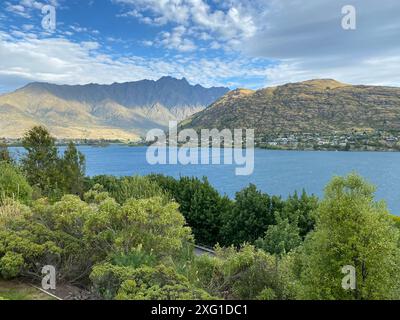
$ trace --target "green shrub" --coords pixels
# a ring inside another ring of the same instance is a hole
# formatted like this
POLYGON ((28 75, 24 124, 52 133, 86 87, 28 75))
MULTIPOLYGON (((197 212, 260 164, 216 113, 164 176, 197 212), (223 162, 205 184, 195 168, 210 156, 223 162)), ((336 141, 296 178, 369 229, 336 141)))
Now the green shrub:
POLYGON ((85 233, 88 240, 92 242, 97 248, 104 248, 115 254, 128 256, 140 246, 144 251, 157 257, 163 257, 171 255, 179 255, 184 248, 185 242, 192 242, 191 229, 185 226, 185 220, 178 210, 178 204, 172 202, 166 203, 160 196, 155 198, 143 199, 138 200, 130 199, 122 206, 117 203, 113 199, 109 198, 98 205, 96 214, 90 216, 85 225, 85 233))
POLYGON ((119 178, 112 176, 107 176, 103 175, 94 177, 87 181, 87 189, 93 189, 94 186, 99 185, 103 186, 103 191, 108 192, 110 196, 116 200, 120 204, 124 203, 130 199, 145 199, 155 197, 163 197, 168 198, 162 188, 156 183, 152 181, 146 177, 135 176, 131 177, 125 177, 119 178))
POLYGON ((23 275, 40 274, 41 268, 45 265, 54 265, 61 279, 76 279, 87 275, 90 270, 86 270, 94 263, 94 257, 99 253, 90 248, 83 238, 83 223, 88 215, 92 213, 88 205, 80 201, 78 197, 72 196, 67 196, 53 206, 45 200, 35 201, 31 211, 17 203, 6 203, 0 206, 0 227, 0 256, 10 253, 20 254, 24 260, 23 275))
POLYGON ((231 244, 239 246, 245 243, 249 243, 253 244, 258 238, 263 237, 269 226, 275 224, 275 212, 281 212, 284 205, 284 203, 279 197, 273 196, 272 197, 258 190, 255 185, 250 185, 250 186, 237 193, 235 197, 235 202, 233 208, 224 218, 224 225, 223 232, 225 241, 224 242, 225 246, 231 244))
POLYGON ((16 167, 9 163, 5 162, 0 162, 0 203, 6 198, 10 198, 18 200, 24 203, 29 203, 32 198, 32 189, 25 178, 22 174, 16 167))
POLYGON ((178 209, 179 205, 173 202, 165 204, 161 197, 137 200, 129 200, 123 205, 118 213, 118 220, 125 223, 125 228, 129 228, 129 232, 126 237, 120 238, 120 243, 122 247, 132 249, 142 244, 144 250, 149 252, 153 251, 156 255, 164 256, 176 254, 182 250, 184 242, 192 241, 191 230, 185 226, 185 220, 178 209))
POLYGON ((211 257, 205 256, 197 257, 191 267, 193 269, 190 274, 196 286, 201 287, 212 295, 226 299, 236 299, 251 300, 265 298, 267 292, 269 298, 284 299, 289 298, 293 298, 294 294, 290 291, 290 287, 286 291, 284 290, 289 281, 286 274, 292 271, 288 268, 280 268, 281 262, 275 257, 263 251, 247 245, 238 251, 234 247, 226 248, 217 248, 216 253, 216 257, 211 257))
POLYGON ((265 288, 257 297, 257 300, 274 300, 276 299, 276 295, 273 289, 269 288, 265 288))
POLYGON ((272 254, 282 255, 300 246, 302 242, 298 225, 297 221, 290 223, 288 218, 282 219, 279 214, 276 214, 276 225, 269 226, 264 238, 258 239, 255 243, 256 246, 272 254))
POLYGON ((0 273, 4 279, 10 279, 15 278, 20 275, 21 272, 24 265, 24 259, 22 255, 20 254, 15 253, 11 252, 7 252, 4 256, 0 258, 0 273))
POLYGON ((18 221, 22 219, 23 219, 31 214, 30 208, 24 205, 23 205, 17 201, 10 198, 5 198, 0 206, 0 228, 7 226, 9 223, 18 221))
POLYGON ((109 264, 105 264, 100 266, 96 266, 91 275, 95 290, 105 298, 110 298, 114 297, 119 300, 178 300, 211 299, 210 295, 204 291, 193 287, 185 277, 179 274, 172 268, 161 265, 154 267, 145 266, 138 268, 115 266, 109 264))
POLYGON ((201 180, 194 177, 183 177, 178 180, 172 178, 159 175, 151 175, 150 179, 157 182, 166 192, 172 196, 174 200, 178 202, 180 206, 180 211, 184 216, 189 225, 192 229, 197 244, 213 246, 224 241, 221 237, 221 229, 223 222, 223 218, 231 209, 232 202, 225 196, 221 196, 217 190, 213 188, 205 177, 201 180))
POLYGON ((141 245, 137 248, 132 250, 127 254, 116 254, 112 255, 111 259, 114 265, 127 266, 131 267, 136 268, 140 267, 144 265, 151 266, 155 265, 157 262, 157 258, 151 251, 150 253, 143 250, 141 245))
POLYGON ((113 299, 116 295, 122 283, 133 276, 135 269, 131 267, 113 265, 109 263, 94 266, 92 271, 90 275, 90 278, 94 292, 107 299, 113 299))

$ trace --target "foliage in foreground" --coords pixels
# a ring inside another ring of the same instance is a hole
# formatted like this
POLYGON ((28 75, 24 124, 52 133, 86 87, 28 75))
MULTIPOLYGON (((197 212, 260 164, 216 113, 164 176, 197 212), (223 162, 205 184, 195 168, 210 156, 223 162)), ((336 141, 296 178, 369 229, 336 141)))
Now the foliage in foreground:
POLYGON ((61 201, 51 205, 44 199, 35 202, 31 208, 21 206, 16 202, 0 207, 0 272, 7 278, 12 278, 19 275, 30 276, 40 275, 40 267, 46 265, 53 265, 57 268, 59 277, 69 281, 81 281, 87 278, 93 265, 104 260, 117 253, 127 255, 139 246, 158 257, 179 255, 185 243, 191 241, 190 229, 184 226, 184 220, 177 209, 177 205, 173 203, 166 205, 158 198, 154 198, 128 201, 122 206, 118 204, 111 198, 106 197, 97 203, 88 203, 83 201, 76 196, 69 195, 63 197, 61 201), (12 210, 13 214, 8 213, 12 210))
POLYGON ((291 228, 298 231, 297 237, 303 239, 314 227, 315 220, 312 214, 319 202, 316 197, 307 195, 304 191, 299 197, 297 193, 285 200, 275 196, 271 196, 259 191, 253 184, 237 193, 234 201, 222 196, 211 186, 206 178, 201 179, 184 177, 177 179, 160 175, 152 175, 148 178, 155 182, 180 205, 180 209, 193 231, 196 243, 213 247, 217 244, 224 246, 234 245, 238 247, 246 243, 254 244, 256 240, 264 237, 269 227, 273 226, 278 224, 277 214, 282 219, 287 219, 291 228))
POLYGON ((246 245, 238 251, 235 247, 225 248, 217 248, 216 257, 211 257, 207 255, 195 258, 191 265, 188 268, 188 272, 193 276, 196 284, 215 296, 226 299, 241 299, 252 300, 259 299, 263 300, 286 299, 294 299, 296 296, 295 289, 291 287, 290 278, 290 265, 293 261, 292 256, 289 255, 279 260, 274 256, 262 250, 256 249, 254 246, 246 245))
POLYGON ((303 269, 301 275, 303 293, 304 297, 312 299, 400 299, 400 267, 399 230, 395 227, 384 202, 374 202, 374 187, 355 174, 345 177, 335 177, 326 189, 325 196, 318 209, 316 228, 314 232, 306 239, 303 250, 303 269), (341 272, 341 268, 347 265, 355 267, 357 279, 357 288, 353 291, 345 291, 341 286, 341 280, 344 276, 341 272))
POLYGON ((20 201, 24 203, 29 203, 32 198, 32 194, 33 190, 21 172, 12 164, 4 161, 0 163, 0 203, 7 198, 15 199, 20 201))
POLYGON ((374 201, 374 187, 355 174, 334 178, 326 188, 324 198, 320 201, 304 192, 300 196, 296 193, 285 200, 262 193, 253 185, 237 193, 234 200, 223 197, 204 179, 188 178, 175 179, 162 176, 116 178, 105 176, 83 179, 84 161, 72 143, 62 157, 58 157, 53 138, 42 128, 34 128, 24 139, 29 152, 22 162, 24 170, 20 170, 14 161, 0 161, 0 278, 7 279, 22 277, 39 278, 42 265, 54 265, 58 272, 58 278, 90 288, 101 297, 108 299, 261 299, 400 299, 400 251, 399 219, 390 215, 384 203, 374 201), (342 288, 342 267, 348 265, 356 267, 356 290, 347 291, 342 288), (193 251, 194 240, 191 227, 197 242, 210 245, 220 244, 225 247, 216 246, 216 255, 195 257, 193 251), (49 197, 37 199, 41 194, 49 197))
POLYGON ((202 300, 211 299, 211 296, 205 291, 194 287, 184 276, 177 273, 173 268, 160 265, 153 267, 147 266, 143 266, 136 268, 106 264, 94 266, 93 272, 90 277, 96 291, 106 298, 114 298, 118 300, 202 300))

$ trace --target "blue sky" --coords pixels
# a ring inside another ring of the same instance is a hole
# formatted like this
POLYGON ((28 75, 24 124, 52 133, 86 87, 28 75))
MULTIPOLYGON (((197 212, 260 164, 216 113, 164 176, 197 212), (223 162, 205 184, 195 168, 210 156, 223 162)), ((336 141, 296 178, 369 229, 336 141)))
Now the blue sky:
POLYGON ((185 77, 192 83, 207 86, 220 86, 256 88, 315 78, 334 78, 340 81, 359 84, 400 85, 400 0, 386 0, 383 4, 375 0, 225 0, 7 0, 0 3, 0 92, 10 91, 33 81, 43 81, 64 84, 107 83, 154 79, 167 75, 179 78, 185 77), (42 7, 47 4, 55 6, 57 21, 55 32, 50 33, 42 28, 42 7), (356 8, 357 30, 344 30, 341 23, 343 18, 342 7, 349 4, 356 8))

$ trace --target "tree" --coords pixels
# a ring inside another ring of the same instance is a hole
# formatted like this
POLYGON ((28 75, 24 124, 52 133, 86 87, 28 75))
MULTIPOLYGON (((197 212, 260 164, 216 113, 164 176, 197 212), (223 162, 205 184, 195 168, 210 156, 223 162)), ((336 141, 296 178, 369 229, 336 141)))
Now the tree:
POLYGON ((59 184, 60 177, 59 176, 59 160, 55 140, 45 128, 38 125, 26 133, 22 141, 23 146, 27 151, 26 155, 22 160, 22 165, 23 169, 26 174, 28 181, 31 185, 39 188, 45 195, 52 196, 60 193, 59 184))
POLYGON ((83 154, 79 152, 73 142, 69 143, 62 158, 59 157, 55 140, 44 127, 35 127, 26 133, 23 139, 23 147, 27 150, 27 154, 22 160, 22 166, 31 185, 38 188, 42 194, 53 200, 60 200, 63 194, 73 194, 82 196, 84 192, 85 158, 83 154))
POLYGON ((290 224, 296 223, 299 229, 300 236, 304 239, 307 234, 314 229, 315 221, 314 212, 318 206, 318 199, 315 195, 308 196, 304 189, 300 197, 296 191, 294 195, 290 195, 284 203, 282 211, 280 214, 281 219, 287 218, 290 224))
POLYGON ((166 176, 161 174, 152 174, 147 176, 150 180, 154 182, 162 188, 165 192, 169 193, 171 197, 173 197, 178 194, 177 193, 179 189, 179 181, 176 179, 170 176, 166 176))
POLYGON ((180 205, 180 211, 184 216, 187 222, 192 229, 197 244, 209 246, 213 246, 218 243, 223 243, 223 239, 221 235, 221 231, 223 222, 223 217, 231 208, 232 202, 226 197, 220 195, 218 191, 213 188, 205 177, 201 180, 194 177, 182 177, 178 180, 171 177, 166 177, 162 175, 151 175, 149 178, 163 188, 168 195, 180 205))
POLYGON ((291 224, 287 218, 281 218, 279 214, 276 214, 276 220, 277 224, 269 226, 267 231, 263 239, 258 239, 255 244, 258 247, 272 254, 279 256, 283 255, 298 247, 302 242, 302 240, 299 233, 299 229, 297 225, 297 221, 291 224))
POLYGON ((65 150, 64 155, 60 162, 61 170, 62 181, 60 183, 64 193, 74 194, 82 196, 84 192, 85 166, 85 158, 83 154, 78 151, 74 143, 70 142, 65 150))
POLYGON ((356 174, 351 174, 346 177, 335 177, 326 188, 324 198, 316 212, 316 229, 306 239, 303 250, 303 267, 301 279, 303 290, 302 298, 313 299, 399 299, 399 275, 400 267, 399 232, 394 226, 385 204, 381 202, 374 202, 374 194, 375 188, 356 174), (342 280, 345 275, 341 273, 341 269, 348 265, 354 267, 356 271, 356 289, 347 291, 342 288, 342 280))
POLYGON ((180 209, 193 231, 195 237, 196 243, 204 245, 212 246, 221 241, 221 233, 222 217, 230 208, 230 200, 225 197, 221 197, 217 190, 212 187, 206 178, 201 179, 184 177, 179 180, 177 191, 173 196, 180 205, 180 209))
POLYGON ((272 197, 257 190, 256 186, 251 184, 250 186, 237 193, 235 199, 235 203, 233 209, 229 214, 225 216, 224 231, 225 239, 225 243, 233 244, 237 246, 241 245, 246 242, 248 243, 252 243, 264 235, 270 225, 275 224, 275 212, 281 212, 283 205, 283 201, 278 197, 272 197))

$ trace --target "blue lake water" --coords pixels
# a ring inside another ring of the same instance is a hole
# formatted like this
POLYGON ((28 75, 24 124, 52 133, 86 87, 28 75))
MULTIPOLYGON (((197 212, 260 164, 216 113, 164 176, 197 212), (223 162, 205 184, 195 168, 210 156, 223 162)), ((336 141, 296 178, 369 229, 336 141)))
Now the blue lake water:
MULTIPOLYGON (((85 146, 78 147, 86 155, 87 167, 87 174, 91 176, 105 174, 120 176, 129 175, 144 175, 152 173, 160 173, 174 177, 185 176, 207 176, 210 182, 222 193, 232 197, 238 191, 252 183, 265 192, 285 197, 296 190, 300 191, 304 188, 307 192, 322 196, 324 187, 334 175, 344 175, 354 171, 359 173, 377 186, 377 198, 386 200, 392 212, 400 215, 400 153, 368 152, 319 152, 285 151, 255 150, 255 169, 253 174, 249 176, 235 176, 236 165, 149 165, 146 160, 146 147, 130 147, 118 145, 113 145, 104 148, 85 146)), ((21 153, 20 148, 11 148, 13 152, 21 153)))

